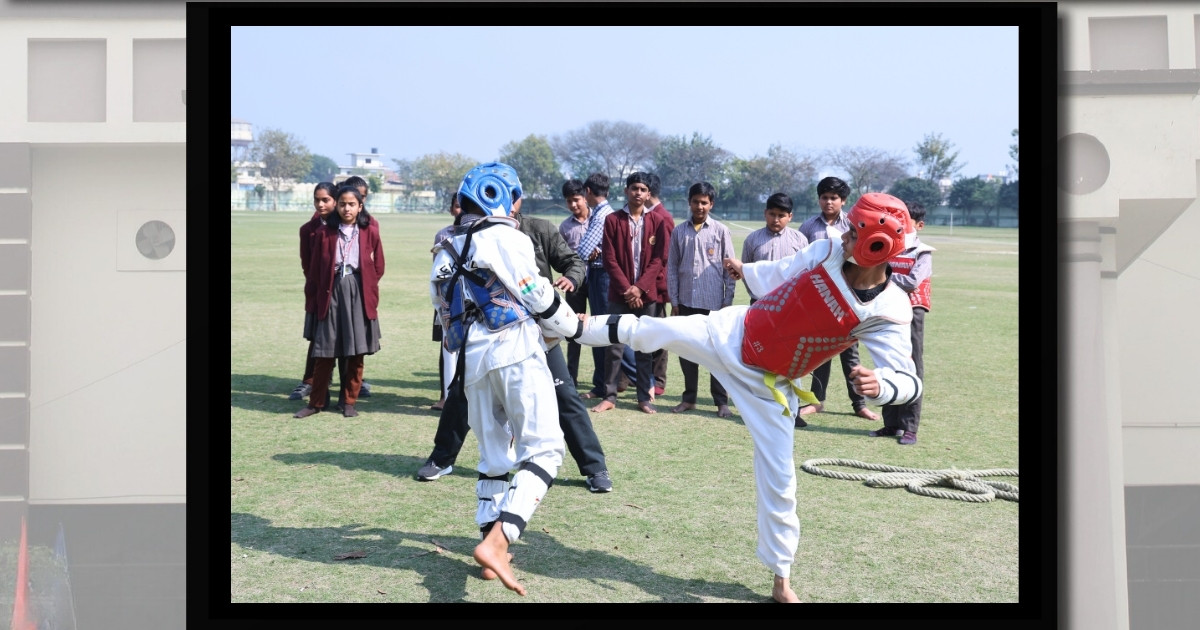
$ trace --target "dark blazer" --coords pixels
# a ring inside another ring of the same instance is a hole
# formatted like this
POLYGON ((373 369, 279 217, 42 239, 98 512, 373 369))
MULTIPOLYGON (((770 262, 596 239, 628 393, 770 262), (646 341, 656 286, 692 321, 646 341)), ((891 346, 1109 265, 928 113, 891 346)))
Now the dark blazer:
POLYGON ((608 301, 623 302, 623 294, 633 283, 642 290, 646 301, 660 301, 657 287, 658 277, 666 265, 669 238, 662 212, 643 212, 643 224, 640 262, 641 272, 636 283, 631 282, 634 266, 628 213, 624 210, 616 210, 605 218, 602 246, 604 267, 610 278, 608 301))
MULTIPOLYGON (((659 293, 657 302, 666 303, 672 301, 667 290, 667 283, 666 278, 667 266, 664 262, 663 270, 658 277, 657 288, 659 293)), ((669 243, 671 234, 675 226, 674 220, 670 213, 660 201, 651 211, 662 214, 667 225, 667 241, 669 243)), ((669 244, 668 245, 668 254, 669 252, 669 244)))
POLYGON ((314 211, 314 213, 310 220, 301 226, 299 230, 300 242, 300 256, 302 268, 305 278, 305 312, 313 312, 314 308, 313 300, 308 289, 309 277, 309 271, 311 260, 311 239, 313 233, 324 225, 318 212, 314 211))
POLYGON ((543 219, 519 214, 520 225, 519 230, 529 236, 533 243, 537 265, 542 276, 552 281, 551 268, 568 278, 578 290, 584 282, 586 271, 586 264, 570 247, 554 225, 543 219))
MULTIPOLYGON (((338 216, 336 212, 329 215, 332 219, 329 225, 322 225, 314 231, 310 242, 311 252, 309 280, 306 284, 306 300, 312 299, 314 307, 313 311, 319 320, 327 317, 331 300, 336 271, 334 267, 339 243, 338 216)), ((384 273, 385 264, 378 223, 373 216, 368 227, 359 229, 359 241, 360 269, 366 316, 370 319, 378 319, 379 289, 379 279, 384 273)))

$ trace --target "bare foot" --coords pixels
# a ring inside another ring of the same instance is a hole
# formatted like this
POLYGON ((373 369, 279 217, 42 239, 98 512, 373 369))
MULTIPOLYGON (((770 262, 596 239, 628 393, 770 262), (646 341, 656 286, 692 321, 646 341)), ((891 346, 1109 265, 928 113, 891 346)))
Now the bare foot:
POLYGON ((869 409, 865 407, 863 407, 855 411, 855 415, 859 417, 873 421, 878 421, 880 418, 880 416, 869 409))
POLYGON ((647 414, 653 414, 658 413, 652 402, 647 402, 639 402, 638 405, 639 410, 647 414))
POLYGON ((689 410, 695 409, 695 404, 685 402, 681 402, 681 403, 672 408, 671 411, 673 413, 680 413, 684 411, 689 410))
POLYGON ((788 579, 778 576, 774 576, 774 583, 772 592, 772 596, 775 601, 781 603, 800 603, 799 599, 796 595, 791 587, 788 579))
MULTIPOLYGON (((484 566, 481 571, 481 578, 488 581, 497 579, 498 577, 495 571, 484 566)), ((508 553, 507 555, 510 565, 514 557, 512 553, 508 553)))
POLYGON ((719 405, 717 412, 718 417, 725 418, 729 418, 732 414, 730 408, 726 405, 719 405))
POLYGON ((607 411, 615 408, 616 404, 608 400, 604 400, 595 406, 591 408, 591 411, 599 413, 607 411))
POLYGON ((810 404, 803 407, 799 410, 799 415, 808 415, 818 413, 823 410, 823 403, 818 403, 816 404, 810 404))
POLYGON ((508 542, 503 533, 500 522, 496 524, 480 544, 474 550, 473 557, 484 569, 493 571, 505 587, 523 596, 526 594, 526 589, 517 581, 509 563, 511 556, 507 551, 508 542))

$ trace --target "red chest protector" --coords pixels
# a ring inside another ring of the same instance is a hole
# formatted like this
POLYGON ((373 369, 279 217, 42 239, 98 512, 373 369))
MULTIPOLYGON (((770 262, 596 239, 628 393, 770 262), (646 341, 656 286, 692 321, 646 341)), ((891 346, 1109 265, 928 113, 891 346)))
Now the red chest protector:
MULTIPOLYGON (((915 290, 908 294, 911 306, 924 308, 927 312, 931 310, 931 283, 930 278, 926 278, 917 286, 915 290)), ((909 275, 916 262, 916 255, 906 252, 888 261, 895 273, 909 275)))
POLYGON ((748 365, 795 380, 807 374, 854 343, 855 339, 849 332, 861 322, 823 264, 786 282, 751 306, 745 315, 742 359, 748 365))

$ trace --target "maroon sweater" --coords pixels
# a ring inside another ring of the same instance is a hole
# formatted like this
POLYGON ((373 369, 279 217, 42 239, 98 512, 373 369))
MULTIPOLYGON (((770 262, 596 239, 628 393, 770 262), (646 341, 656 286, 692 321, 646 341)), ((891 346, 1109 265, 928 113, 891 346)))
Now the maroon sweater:
MULTIPOLYGON (((666 275, 668 266, 664 263, 662 272, 658 276, 657 289, 659 293, 657 301, 664 304, 671 301, 667 288, 666 275)), ((675 227, 674 219, 661 201, 649 210, 656 213, 661 213, 667 225, 667 230, 668 252, 671 233, 675 227)))
MULTIPOLYGON (((311 255, 305 290, 307 303, 311 299, 317 319, 326 319, 330 307, 335 276, 335 264, 340 237, 337 222, 329 226, 319 224, 310 241, 311 255)), ((379 289, 379 280, 384 274, 385 263, 378 222, 372 217, 370 225, 359 230, 359 269, 361 273, 365 314, 370 319, 378 319, 379 289)), ((336 213, 329 216, 337 220, 336 213)))
POLYGON ((309 279, 309 269, 311 261, 311 241, 313 233, 324 225, 318 212, 314 211, 313 215, 310 220, 301 226, 299 230, 300 242, 300 256, 302 268, 305 279, 305 312, 313 312, 314 308, 313 298, 308 289, 309 279))
POLYGON ((660 302, 657 283, 660 272, 666 268, 669 235, 663 212, 644 212, 640 259, 641 272, 636 283, 632 282, 634 266, 629 217, 625 210, 616 210, 605 218, 602 246, 604 267, 610 278, 608 298, 610 302, 614 301, 623 302, 623 294, 634 283, 645 293, 644 300, 660 302))

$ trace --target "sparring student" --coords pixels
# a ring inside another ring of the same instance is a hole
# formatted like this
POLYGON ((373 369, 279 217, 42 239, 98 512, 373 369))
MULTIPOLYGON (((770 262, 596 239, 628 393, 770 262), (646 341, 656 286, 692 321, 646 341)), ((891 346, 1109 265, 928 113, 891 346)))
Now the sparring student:
POLYGON ((555 477, 564 457, 564 436, 560 427, 552 375, 546 363, 546 336, 576 338, 583 327, 578 317, 539 272, 532 241, 519 231, 511 215, 520 208, 522 188, 514 168, 494 161, 469 170, 458 191, 463 213, 456 233, 435 247, 430 289, 433 305, 439 309, 447 349, 460 352, 451 388, 464 387, 470 428, 476 433, 479 451, 476 521, 480 528, 482 542, 474 549, 474 558, 484 569, 484 578, 499 577, 505 586, 523 596, 527 592, 512 571, 508 546, 519 538, 555 477), (518 469, 509 483, 509 470, 518 469))
POLYGON ((732 306, 701 315, 661 318, 615 315, 587 318, 579 343, 587 345, 626 343, 643 353, 662 347, 709 370, 725 386, 752 436, 758 518, 758 558, 774 573, 772 597, 779 602, 800 602, 788 581, 801 530, 796 512, 793 419, 800 397, 799 379, 851 344, 862 342, 874 360, 874 371, 858 364, 849 375, 852 387, 875 405, 900 405, 919 398, 923 388, 911 358, 909 327, 912 314, 907 294, 888 280, 892 270, 886 262, 905 249, 906 207, 898 198, 880 193, 866 193, 849 212, 849 231, 821 240, 782 260, 746 263, 727 257, 723 264, 736 279, 744 279, 751 293, 763 297, 750 306, 732 306))
MULTIPOLYGON (((931 308, 932 253, 936 249, 922 242, 916 233, 924 228, 925 207, 919 202, 907 203, 909 214, 906 238, 907 249, 888 263, 895 269, 890 280, 908 294, 913 312, 910 328, 911 332, 912 356, 918 377, 924 378, 923 347, 925 317, 931 308)), ((899 436, 899 445, 911 445, 916 444, 923 397, 906 404, 883 407, 884 427, 868 432, 870 437, 890 437, 899 436)))

